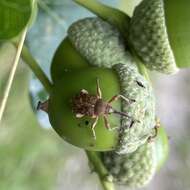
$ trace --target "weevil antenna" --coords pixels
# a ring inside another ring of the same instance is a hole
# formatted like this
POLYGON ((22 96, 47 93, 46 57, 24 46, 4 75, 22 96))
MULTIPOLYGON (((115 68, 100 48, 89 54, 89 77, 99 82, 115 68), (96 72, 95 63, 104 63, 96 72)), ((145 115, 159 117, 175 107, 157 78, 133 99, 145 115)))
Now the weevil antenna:
POLYGON ((126 113, 118 111, 113 109, 113 112, 112 113, 126 117, 130 118, 132 117, 126 114, 126 113))
MULTIPOLYGON (((125 117, 132 118, 132 117, 123 112, 122 112, 115 110, 112 109, 112 113, 120 115, 125 117)), ((131 121, 133 122, 136 122, 140 123, 140 121, 135 119, 136 120, 131 121)), ((131 124, 133 125, 134 123, 131 124)))

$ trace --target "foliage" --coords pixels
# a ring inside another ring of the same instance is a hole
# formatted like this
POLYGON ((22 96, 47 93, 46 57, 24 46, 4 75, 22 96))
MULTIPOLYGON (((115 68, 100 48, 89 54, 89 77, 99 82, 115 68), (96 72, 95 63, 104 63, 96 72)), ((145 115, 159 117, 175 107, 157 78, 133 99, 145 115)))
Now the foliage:
MULTIPOLYGON (((0 185, 0 189, 19 190, 26 190, 34 189, 45 190, 52 189, 55 185, 56 178, 57 174, 64 164, 63 156, 65 159, 65 154, 66 152, 63 147, 63 142, 58 139, 56 134, 52 130, 48 131, 40 128, 34 114, 31 109, 28 98, 28 86, 29 72, 21 61, 17 72, 8 102, 6 111, 1 125, 0 142, 0 177, 1 181, 0 185)), ((4 88, 4 82, 7 78, 7 74, 11 65, 11 58, 14 54, 15 50, 13 46, 9 44, 3 44, 0 49, 0 64, 2 69, 0 71, 0 98, 4 88)))
POLYGON ((1 28, 0 33, 0 40, 9 39, 18 35, 25 27, 29 20, 31 16, 32 10, 32 0, 13 0, 11 1, 3 0, 1 1, 0 2, 0 24, 1 28))

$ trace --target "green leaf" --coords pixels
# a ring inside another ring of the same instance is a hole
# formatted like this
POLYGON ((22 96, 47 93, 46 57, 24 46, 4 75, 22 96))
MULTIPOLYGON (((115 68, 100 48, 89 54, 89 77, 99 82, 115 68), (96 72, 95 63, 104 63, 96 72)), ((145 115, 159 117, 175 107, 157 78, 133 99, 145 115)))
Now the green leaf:
POLYGON ((26 26, 30 18, 32 11, 32 0, 1 0, 0 3, 0 40, 4 40, 12 38, 18 35, 26 26))

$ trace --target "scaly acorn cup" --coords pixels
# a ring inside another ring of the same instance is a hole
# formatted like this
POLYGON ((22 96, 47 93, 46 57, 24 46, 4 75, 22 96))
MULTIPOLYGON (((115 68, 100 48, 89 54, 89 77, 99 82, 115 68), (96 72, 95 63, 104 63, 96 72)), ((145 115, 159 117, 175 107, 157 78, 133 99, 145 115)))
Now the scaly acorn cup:
POLYGON ((129 154, 119 155, 116 153, 112 151, 113 152, 104 152, 100 154, 100 157, 102 161, 107 169, 110 175, 107 179, 112 179, 114 183, 125 185, 126 187, 133 188, 139 188, 144 186, 148 184, 153 177, 157 170, 159 170, 161 166, 165 163, 168 153, 168 145, 167 136, 165 131, 163 127, 158 128, 158 135, 156 139, 154 139, 154 141, 150 143, 146 143, 141 146, 134 152, 129 154))
POLYGON ((114 152, 105 152, 101 154, 101 157, 102 161, 109 172, 110 176, 108 176, 108 181, 110 177, 116 184, 125 185, 125 187, 134 188, 139 188, 144 186, 150 182, 150 181, 153 177, 156 171, 156 158, 155 147, 154 142, 152 143, 146 143, 141 146, 134 152, 133 153, 120 155, 114 152))
POLYGON ((177 1, 173 0, 143 0, 136 8, 133 16, 131 20, 129 36, 130 43, 133 47, 138 55, 143 60, 147 67, 153 70, 158 70, 167 74, 172 74, 178 72, 177 66, 182 67, 190 65, 190 25, 190 13, 189 9, 190 5, 190 1, 184 0, 177 1))
POLYGON ((151 86, 138 72, 138 70, 131 56, 126 50, 123 40, 118 30, 108 23, 98 18, 86 18, 75 23, 68 29, 68 36, 61 44, 55 54, 51 68, 51 73, 54 84, 53 90, 50 96, 48 112, 50 121, 53 127, 62 138, 74 145, 88 150, 103 151, 115 150, 119 153, 126 153, 135 151, 138 147, 146 142, 154 127, 155 123, 155 101, 151 86), (97 95, 97 78, 98 78, 103 100, 106 102, 115 95, 121 94, 130 101, 119 100, 112 103, 113 108, 128 115, 127 117, 114 114, 107 114, 110 127, 116 129, 112 130, 106 129, 103 119, 104 114, 100 116, 95 128, 96 140, 93 136, 92 125, 95 119, 85 115, 80 118, 76 118, 75 107, 79 106, 77 104, 73 108, 72 99, 84 89, 91 95, 97 95))

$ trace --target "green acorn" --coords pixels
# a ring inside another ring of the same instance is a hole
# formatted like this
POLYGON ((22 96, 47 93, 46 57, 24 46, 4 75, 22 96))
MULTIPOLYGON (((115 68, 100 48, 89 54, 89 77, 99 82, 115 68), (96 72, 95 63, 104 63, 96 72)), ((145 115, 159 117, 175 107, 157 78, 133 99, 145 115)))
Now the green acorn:
MULTIPOLYGON (((176 52, 175 46, 177 39, 173 38, 170 26, 170 22, 174 22, 172 17, 172 21, 169 15, 168 15, 170 10, 172 15, 172 6, 166 1, 160 0, 143 0, 136 8, 133 16, 131 20, 129 36, 129 40, 131 45, 132 45, 136 52, 146 65, 149 69, 154 70, 156 69, 161 72, 168 74, 176 73, 178 70, 176 66, 176 61, 182 62, 181 61, 182 58, 184 54, 182 51, 179 55, 177 50, 176 52)), ((174 34, 176 38, 178 34, 174 34)), ((176 22, 175 27, 176 28, 180 26, 176 26, 176 22)), ((178 31, 176 29, 172 32, 178 31)))
POLYGON ((129 45, 130 50, 137 54, 142 61, 149 69, 154 70, 167 74, 172 74, 177 72, 179 67, 185 67, 189 66, 190 54, 189 55, 190 45, 190 39, 189 35, 190 31, 190 14, 189 10, 190 2, 185 0, 179 1, 181 2, 170 0, 144 0, 137 6, 131 19, 124 13, 120 11, 102 4, 97 1, 91 0, 86 1, 84 0, 76 0, 74 1, 85 7, 97 15, 111 24, 117 27, 122 34, 125 39, 127 47, 129 45))
POLYGON ((154 141, 150 143, 146 143, 138 148, 135 152, 128 154, 119 155, 116 153, 112 151, 113 152, 105 152, 101 153, 101 159, 108 171, 110 176, 109 175, 107 180, 112 179, 115 183, 124 185, 130 188, 139 188, 144 186, 148 184, 153 177, 156 171, 156 170, 161 169, 160 168, 166 160, 166 155, 168 155, 168 143, 166 134, 164 128, 162 128, 162 127, 158 129, 158 134, 157 138, 153 140, 154 141))
POLYGON ((178 70, 176 66, 183 67, 189 65, 190 55, 189 56, 190 46, 190 39, 189 35, 190 31, 190 14, 189 10, 190 2, 185 0, 180 1, 164 0, 143 0, 136 8, 133 16, 131 22, 129 39, 136 52, 150 69, 155 69, 154 65, 160 65, 160 68, 158 68, 161 72, 163 71, 167 74, 174 73, 178 70))
POLYGON ((155 124, 155 101, 151 86, 138 72, 138 70, 130 54, 126 52, 124 42, 117 29, 112 26, 108 23, 98 18, 86 18, 75 23, 68 29, 68 36, 59 47, 54 57, 51 68, 51 73, 54 84, 53 90, 50 96, 48 109, 50 121, 53 127, 60 136, 68 142, 74 145, 88 150, 101 151, 105 151, 114 150, 120 153, 133 152, 142 144, 146 142, 155 124), (106 129, 103 118, 104 114, 100 116, 93 132, 91 128, 95 119, 85 113, 82 118, 77 118, 76 110, 81 109, 80 104, 76 103, 73 105, 72 101, 74 97, 78 97, 77 102, 80 97, 81 90, 89 95, 97 95, 97 78, 98 78, 103 100, 106 102, 115 95, 123 95, 128 100, 116 101, 111 104, 116 111, 124 113, 123 116, 114 114, 108 114, 108 121, 112 130, 106 129))

